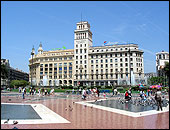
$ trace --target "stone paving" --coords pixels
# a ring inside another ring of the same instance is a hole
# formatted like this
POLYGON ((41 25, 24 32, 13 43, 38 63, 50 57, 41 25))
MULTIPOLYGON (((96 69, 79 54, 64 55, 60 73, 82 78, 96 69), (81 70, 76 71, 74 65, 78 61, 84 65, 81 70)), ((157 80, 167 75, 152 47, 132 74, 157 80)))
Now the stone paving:
MULTIPOLYGON (((98 108, 88 106, 76 103, 77 102, 85 101, 81 99, 81 95, 74 95, 56 94, 52 96, 40 97, 38 95, 34 96, 27 95, 25 99, 22 99, 22 95, 16 96, 19 94, 17 93, 12 93, 16 95, 14 97, 11 93, 9 95, 7 92, 5 96, 4 93, 1 93, 1 103, 9 103, 30 104, 41 104, 45 106, 57 114, 70 122, 71 123, 54 123, 26 124, 22 124, 19 119, 17 124, 16 125, 10 124, 5 124, 1 123, 1 128, 4 129, 11 129, 15 127, 19 129, 169 129, 169 111, 140 117, 133 117, 125 115, 110 111, 103 110, 98 108)), ((91 98, 86 100, 87 101, 94 100, 98 99, 98 98, 91 98)), ((169 95, 165 98, 169 99, 169 95)), ((99 99, 103 99, 103 97, 100 97, 99 99)))

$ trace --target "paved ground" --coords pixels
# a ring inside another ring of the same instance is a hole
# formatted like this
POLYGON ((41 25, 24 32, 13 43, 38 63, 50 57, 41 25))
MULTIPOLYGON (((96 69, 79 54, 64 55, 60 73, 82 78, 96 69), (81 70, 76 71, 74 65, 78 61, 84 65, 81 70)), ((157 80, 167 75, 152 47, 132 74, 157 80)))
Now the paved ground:
MULTIPOLYGON (((56 123, 34 124, 21 124, 19 123, 15 125, 11 124, 1 124, 1 128, 4 129, 10 129, 14 127, 15 126, 20 129, 169 129, 169 111, 167 112, 152 115, 139 117, 133 117, 120 114, 96 108, 92 108, 88 106, 86 108, 84 105, 75 103, 73 102, 77 102, 82 101, 81 96, 73 95, 75 96, 69 96, 61 95, 60 94, 61 98, 56 98, 60 96, 58 95, 47 97, 50 99, 44 100, 37 100, 38 96, 26 96, 26 99, 23 99, 19 96, 7 96, 1 95, 1 103, 11 103, 38 104, 42 104, 47 107, 51 110, 56 113, 70 122, 71 123, 56 123), (69 110, 69 104, 73 110, 69 110)), ((89 100, 94 100, 94 98, 90 99, 86 99, 89 100)), ((165 98, 169 98, 169 96, 165 98)))

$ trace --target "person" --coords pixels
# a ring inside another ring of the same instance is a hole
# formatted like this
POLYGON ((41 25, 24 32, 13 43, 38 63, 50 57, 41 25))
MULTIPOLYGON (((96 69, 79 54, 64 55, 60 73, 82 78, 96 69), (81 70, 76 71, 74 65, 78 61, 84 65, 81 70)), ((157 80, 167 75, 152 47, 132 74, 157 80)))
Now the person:
POLYGON ((25 90, 24 91, 25 96, 26 94, 26 88, 24 88, 25 90))
POLYGON ((87 90, 83 89, 82 94, 82 99, 86 100, 86 91, 87 90))
POLYGON ((24 86, 22 90, 22 96, 24 100, 25 98, 24 96, 25 90, 24 86))
POLYGON ((129 99, 129 95, 127 89, 125 92, 125 100, 128 101, 129 99))
POLYGON ((21 93, 21 87, 19 87, 19 93, 21 93))
POLYGON ((47 89, 45 89, 45 95, 47 95, 47 89))
POLYGON ((72 94, 74 94, 74 87, 72 90, 72 94))
POLYGON ((157 111, 159 111, 159 107, 160 108, 162 112, 162 99, 161 95, 162 95, 160 90, 159 88, 155 94, 155 99, 157 103, 158 107, 157 106, 157 111))
POLYGON ((36 95, 36 89, 34 87, 34 95, 36 95))
POLYGON ((150 89, 148 89, 148 96, 150 96, 150 89))
POLYGON ((44 88, 42 88, 42 97, 44 94, 44 88))
POLYGON ((40 97, 41 94, 41 89, 39 87, 38 91, 40 97))
POLYGON ((55 94, 54 93, 54 88, 52 88, 50 92, 51 95, 55 94))
POLYGON ((96 91, 99 98, 100 92, 98 88, 97 87, 97 91, 96 91))
POLYGON ((106 94, 104 90, 103 94, 104 98, 106 98, 106 94))
POLYGON ((112 89, 112 93, 113 95, 111 96, 114 96, 114 88, 112 89))
POLYGON ((129 100, 131 100, 131 95, 132 97, 131 92, 131 88, 129 88, 128 93, 129 100))
POLYGON ((81 95, 81 91, 82 91, 80 87, 79 90, 80 95, 81 95))
POLYGON ((115 87, 114 92, 116 96, 117 94, 117 89, 115 87))
POLYGON ((31 94, 32 88, 30 88, 29 92, 31 96, 31 94))

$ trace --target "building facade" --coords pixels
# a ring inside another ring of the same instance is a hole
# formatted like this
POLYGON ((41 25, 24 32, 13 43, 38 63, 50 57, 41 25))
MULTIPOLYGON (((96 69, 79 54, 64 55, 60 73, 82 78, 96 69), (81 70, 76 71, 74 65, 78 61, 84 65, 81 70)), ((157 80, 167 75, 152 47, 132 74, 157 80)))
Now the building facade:
MULTIPOLYGON (((67 50, 47 51, 43 51, 41 44, 38 50, 38 54, 29 59, 30 75, 32 74, 32 78, 36 79, 36 85, 40 85, 43 84, 45 74, 47 78, 47 86, 61 85, 62 86, 66 85, 83 86, 101 86, 124 85, 135 85, 144 81, 144 72, 143 55, 143 51, 138 49, 138 45, 133 43, 125 44, 106 44, 102 46, 93 46, 92 37, 92 33, 90 29, 90 24, 86 21, 78 22, 76 28, 74 32, 74 49, 67 50), (56 77, 55 74, 55 63, 56 65, 56 77), (59 84, 55 84, 56 79, 59 84), (72 68, 69 68, 69 65, 72 65, 72 68), (67 71, 65 71, 67 65, 67 71)), ((35 52, 34 48, 32 51, 35 52)))
POLYGON ((14 80, 24 80, 29 81, 29 74, 25 72, 23 72, 23 71, 16 68, 17 69, 15 69, 11 67, 10 68, 9 60, 7 59, 1 59, 1 66, 2 64, 6 65, 8 72, 8 78, 4 79, 2 78, 3 76, 1 72, 1 87, 5 88, 8 87, 9 87, 11 81, 14 80))
POLYGON ((30 83, 31 81, 31 75, 32 77, 32 81, 33 85, 44 86, 68 86, 72 85, 73 87, 73 65, 74 51, 73 49, 65 50, 47 51, 43 51, 42 46, 42 44, 41 43, 38 50, 38 54, 35 54, 35 50, 34 49, 32 50, 34 53, 33 58, 30 58, 29 62, 29 66, 30 70, 29 77, 30 83), (46 83, 44 83, 44 81, 46 78, 46 83))
POLYGON ((156 70, 157 76, 164 76, 163 68, 165 67, 165 63, 168 62, 169 62, 169 53, 167 52, 161 51, 163 52, 160 52, 156 53, 156 70))

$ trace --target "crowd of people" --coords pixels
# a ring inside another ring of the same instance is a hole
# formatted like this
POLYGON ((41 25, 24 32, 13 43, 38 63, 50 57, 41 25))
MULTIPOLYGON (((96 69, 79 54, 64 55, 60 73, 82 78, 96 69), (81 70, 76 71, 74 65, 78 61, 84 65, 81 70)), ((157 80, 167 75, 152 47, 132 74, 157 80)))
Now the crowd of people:
MULTIPOLYGON (((40 96, 53 95, 54 93, 54 89, 53 87, 50 91, 48 90, 43 88, 39 88, 38 90, 35 88, 31 87, 29 89, 29 95, 31 96, 32 95, 36 95, 37 94, 37 90, 38 92, 39 97, 40 96)), ((20 86, 19 89, 19 93, 23 92, 22 93, 22 98, 25 99, 26 92, 27 92, 25 87, 21 88, 20 86)))

